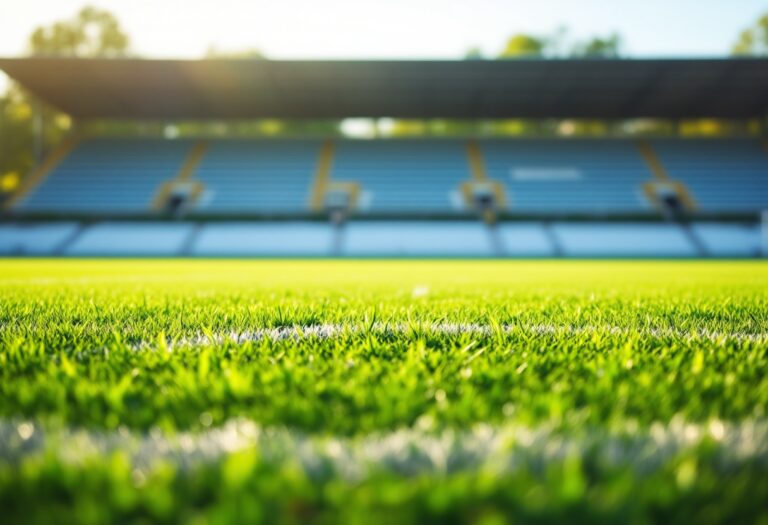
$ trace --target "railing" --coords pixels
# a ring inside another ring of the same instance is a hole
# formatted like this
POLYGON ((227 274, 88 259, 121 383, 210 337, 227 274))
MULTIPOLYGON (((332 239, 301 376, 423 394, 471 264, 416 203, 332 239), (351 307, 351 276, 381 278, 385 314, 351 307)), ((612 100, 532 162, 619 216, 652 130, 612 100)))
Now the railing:
MULTIPOLYGON (((256 222, 315 221, 330 221, 330 212, 315 212, 232 213, 188 212, 181 216, 158 212, 115 213, 61 212, 33 212, 11 211, 0 214, 0 222, 25 222, 62 221, 91 222, 114 221, 150 221, 154 222, 187 220, 197 222, 249 221, 256 222)), ((502 222, 539 221, 590 222, 669 222, 663 215, 655 211, 631 213, 558 213, 554 212, 526 213, 500 212, 497 217, 502 222)), ((373 221, 381 220, 396 221, 424 220, 429 221, 453 221, 482 220, 476 211, 420 212, 406 212, 354 211, 348 215, 348 220, 373 221)), ((679 215, 676 222, 712 222, 758 224, 763 221, 768 237, 768 219, 755 212, 713 213, 698 212, 679 215)))

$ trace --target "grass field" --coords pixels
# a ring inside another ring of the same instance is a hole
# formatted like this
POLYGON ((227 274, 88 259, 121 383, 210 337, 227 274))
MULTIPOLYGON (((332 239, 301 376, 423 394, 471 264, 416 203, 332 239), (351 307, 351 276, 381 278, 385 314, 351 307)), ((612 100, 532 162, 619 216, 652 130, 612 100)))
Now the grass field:
POLYGON ((354 523, 690 523, 768 523, 768 265, 756 262, 150 261, 76 261, 0 260, 0 507, 3 523, 17 522, 354 523))

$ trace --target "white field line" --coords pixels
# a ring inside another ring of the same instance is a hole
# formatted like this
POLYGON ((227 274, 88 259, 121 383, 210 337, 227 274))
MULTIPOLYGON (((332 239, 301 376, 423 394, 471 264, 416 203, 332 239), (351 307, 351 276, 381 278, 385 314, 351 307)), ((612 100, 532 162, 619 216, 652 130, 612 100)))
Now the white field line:
POLYGON ((704 461, 713 468, 727 472, 747 465, 768 470, 768 420, 748 420, 737 424, 714 421, 704 424, 692 424, 675 417, 669 424, 656 423, 642 430, 628 426, 619 432, 597 429, 559 430, 545 426, 534 428, 510 425, 502 426, 480 425, 468 430, 432 430, 429 421, 421 420, 416 427, 358 437, 314 436, 282 428, 263 428, 248 420, 232 420, 222 426, 195 433, 165 434, 159 431, 139 432, 123 429, 115 431, 93 431, 69 427, 47 427, 34 422, 0 420, 0 461, 17 464, 29 458, 50 457, 67 464, 81 464, 88 459, 105 457, 115 452, 125 454, 135 469, 150 469, 159 462, 170 463, 184 470, 218 462, 233 452, 254 449, 261 461, 269 464, 297 466, 313 479, 336 477, 352 480, 364 479, 374 473, 386 472, 402 476, 437 475, 479 470, 501 474, 518 471, 543 473, 547 466, 574 456, 598 469, 630 468, 640 475, 652 473, 679 459, 687 458, 705 443, 708 452, 704 461))
MULTIPOLYGON (((351 335, 370 333, 379 336, 427 335, 431 334, 443 336, 467 334, 489 338, 499 331, 503 335, 517 334, 548 335, 562 334, 567 335, 599 334, 620 335, 641 335, 659 338, 670 337, 694 340, 704 340, 715 343, 768 343, 768 333, 720 332, 702 328, 696 331, 652 328, 639 330, 634 328, 605 325, 577 325, 521 324, 502 325, 497 328, 487 325, 471 323, 435 323, 411 325, 404 323, 382 323, 378 322, 369 327, 350 324, 324 324, 267 328, 211 334, 201 334, 166 341, 168 349, 183 347, 194 347, 230 343, 241 344, 266 340, 279 341, 297 341, 313 339, 331 339, 351 335)), ((158 345, 156 341, 143 341, 132 346, 136 350, 155 348, 158 345)))

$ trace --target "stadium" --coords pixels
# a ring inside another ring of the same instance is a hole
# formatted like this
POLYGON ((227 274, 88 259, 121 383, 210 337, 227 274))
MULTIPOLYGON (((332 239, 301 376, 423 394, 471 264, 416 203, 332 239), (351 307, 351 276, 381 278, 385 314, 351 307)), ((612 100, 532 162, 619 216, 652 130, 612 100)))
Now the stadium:
MULTIPOLYGON (((768 218, 768 59, 760 57, 641 58, 524 56, 513 59, 282 59, 215 57, 192 59, 40 54, 0 58, 0 68, 24 97, 31 159, 0 179, 0 508, 8 523, 762 523, 768 520, 768 218), (343 122, 372 123, 362 135, 343 131, 343 122)), ((0 119, 0 172, 18 133, 0 119)))
MULTIPOLYGON (((319 137, 265 140, 191 139, 102 139, 71 133, 3 206, 12 220, 58 216, 66 221, 11 224, 3 234, 3 253, 42 255, 456 257, 759 257, 761 253, 760 213, 768 199, 768 145, 758 138, 692 139, 504 139, 483 137, 360 140, 319 137)), ((99 118, 168 121, 191 119, 272 118, 330 119, 390 117, 408 119, 611 119, 758 118, 768 110, 768 62, 762 59, 720 60, 599 60, 304 62, 236 60, 180 61, 32 58, 0 61, 0 66, 24 87, 77 120, 99 118)))

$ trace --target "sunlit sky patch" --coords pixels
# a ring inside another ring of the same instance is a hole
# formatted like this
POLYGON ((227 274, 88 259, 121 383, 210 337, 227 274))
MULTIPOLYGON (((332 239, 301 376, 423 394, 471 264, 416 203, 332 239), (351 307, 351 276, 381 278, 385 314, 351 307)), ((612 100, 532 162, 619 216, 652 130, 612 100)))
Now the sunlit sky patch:
MULTIPOLYGON (((625 53, 631 56, 717 56, 727 54, 740 31, 754 22, 768 6, 761 0, 586 0, 408 0, 326 0, 322 2, 306 0, 224 0, 192 2, 185 0, 94 0, 91 4, 114 13, 131 37, 133 51, 140 56, 193 58, 202 57, 211 47, 224 52, 257 49, 271 58, 293 59, 300 58, 460 58, 471 48, 477 48, 490 57, 497 54, 510 34, 522 32, 543 35, 552 34, 560 28, 568 28, 568 38, 575 40, 617 32, 622 35, 625 53)), ((35 27, 73 16, 86 2, 82 0, 0 0, 0 57, 24 54, 28 36, 35 27)))
MULTIPOLYGON (((536 0, 390 0, 386 2, 371 0, 328 0, 321 2, 305 0, 225 0, 193 2, 186 0, 97 0, 91 3, 115 13, 131 36, 135 52, 147 56, 199 58, 211 46, 224 50, 259 49, 272 58, 323 58, 364 57, 383 58, 460 57, 470 48, 476 46, 491 55, 497 52, 508 35, 519 32, 548 34, 567 26, 575 39, 617 31, 624 37, 628 54, 640 56, 691 55, 722 55, 728 52, 739 31, 753 22, 768 6, 761 0, 611 0, 536 0)), ((27 36, 35 26, 71 16, 84 4, 84 0, 0 0, 0 54, 8 56, 23 53, 27 36)))

